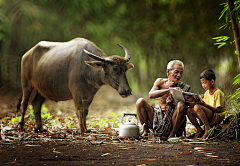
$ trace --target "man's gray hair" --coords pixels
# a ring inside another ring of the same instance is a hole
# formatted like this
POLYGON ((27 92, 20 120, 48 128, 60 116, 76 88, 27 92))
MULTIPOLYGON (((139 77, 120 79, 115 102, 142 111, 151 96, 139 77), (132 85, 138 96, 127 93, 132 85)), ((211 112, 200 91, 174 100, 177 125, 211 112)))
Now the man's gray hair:
POLYGON ((178 60, 173 60, 169 62, 167 66, 167 69, 172 70, 173 69, 175 64, 176 64, 180 65, 184 70, 184 65, 182 61, 178 60))

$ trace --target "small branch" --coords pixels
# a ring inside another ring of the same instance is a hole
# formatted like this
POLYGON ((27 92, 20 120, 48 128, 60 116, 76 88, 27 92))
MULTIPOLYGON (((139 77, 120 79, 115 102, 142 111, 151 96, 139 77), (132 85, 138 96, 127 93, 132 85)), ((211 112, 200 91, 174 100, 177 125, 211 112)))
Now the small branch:
POLYGON ((215 137, 216 138, 226 131, 233 122, 235 119, 235 117, 227 126, 226 128, 215 137))

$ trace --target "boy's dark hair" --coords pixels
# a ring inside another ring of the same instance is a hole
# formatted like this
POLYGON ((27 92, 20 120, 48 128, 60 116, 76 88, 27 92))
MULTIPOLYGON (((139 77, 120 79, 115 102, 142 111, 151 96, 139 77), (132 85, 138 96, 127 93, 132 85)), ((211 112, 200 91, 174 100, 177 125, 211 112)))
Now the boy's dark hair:
POLYGON ((212 71, 214 70, 208 69, 204 71, 200 74, 200 79, 204 78, 208 80, 209 81, 214 80, 215 82, 216 77, 214 72, 212 71))

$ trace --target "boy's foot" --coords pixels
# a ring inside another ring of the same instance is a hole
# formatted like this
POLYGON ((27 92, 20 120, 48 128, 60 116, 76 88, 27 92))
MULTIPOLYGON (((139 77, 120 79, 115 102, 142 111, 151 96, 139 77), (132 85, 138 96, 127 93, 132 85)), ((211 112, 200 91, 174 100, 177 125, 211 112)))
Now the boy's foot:
POLYGON ((208 138, 208 133, 205 133, 201 138, 201 140, 206 140, 207 136, 208 138))
POLYGON ((201 138, 203 136, 204 132, 203 130, 199 131, 198 133, 198 130, 195 134, 195 137, 193 139, 201 138))
POLYGON ((206 140, 208 136, 208 132, 210 129, 211 128, 206 128, 206 125, 205 127, 205 132, 203 136, 202 135, 201 140, 206 140))
POLYGON ((208 139, 198 138, 198 140, 202 141, 206 141, 208 139))

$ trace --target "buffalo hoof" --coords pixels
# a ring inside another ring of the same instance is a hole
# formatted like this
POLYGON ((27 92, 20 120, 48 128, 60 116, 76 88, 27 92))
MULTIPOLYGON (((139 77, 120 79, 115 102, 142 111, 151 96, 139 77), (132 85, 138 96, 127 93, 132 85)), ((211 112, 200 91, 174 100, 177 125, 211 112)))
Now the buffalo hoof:
POLYGON ((77 128, 76 133, 82 135, 85 133, 90 133, 92 131, 90 130, 86 130, 82 132, 80 131, 82 130, 78 129, 77 128))
POLYGON ((24 123, 20 122, 19 122, 17 126, 19 129, 19 130, 23 130, 24 128, 24 123))
POLYGON ((42 129, 35 129, 35 132, 38 133, 45 132, 49 132, 45 129, 41 128, 42 129))

